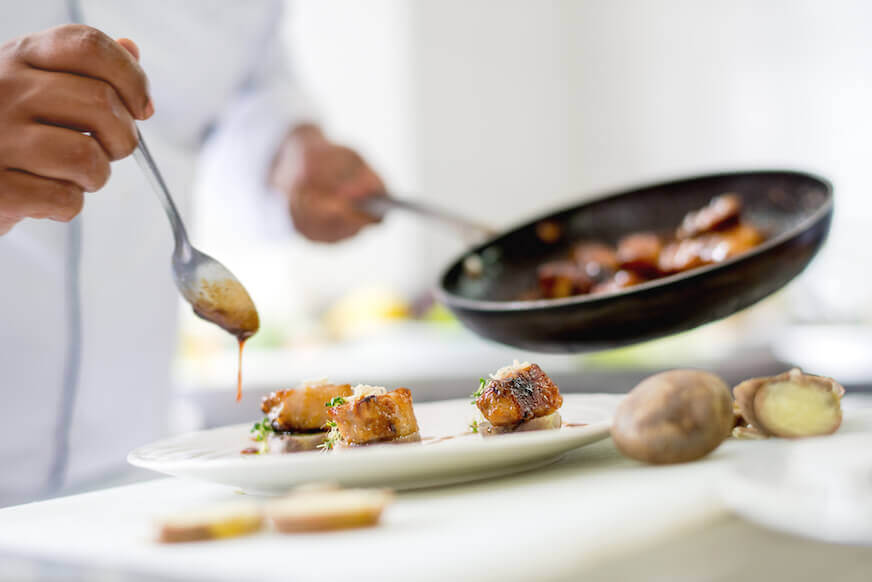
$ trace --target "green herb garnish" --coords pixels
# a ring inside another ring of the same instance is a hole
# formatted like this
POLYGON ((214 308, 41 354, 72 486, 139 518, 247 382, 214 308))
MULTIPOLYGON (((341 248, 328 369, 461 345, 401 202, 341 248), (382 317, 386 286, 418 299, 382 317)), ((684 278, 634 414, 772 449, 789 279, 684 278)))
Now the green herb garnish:
POLYGON ((332 407, 342 405, 346 403, 346 400, 341 396, 336 396, 329 401, 325 403, 325 407, 332 407))
POLYGON ((478 389, 474 393, 469 396, 473 402, 479 398, 482 394, 487 384, 487 380, 484 378, 480 378, 480 384, 478 389))
POLYGON ((249 432, 254 435, 254 440, 260 442, 264 441, 269 433, 275 432, 271 420, 266 416, 262 421, 255 423, 249 432))
POLYGON ((479 423, 477 419, 473 419, 469 424, 469 428, 472 433, 478 433, 479 431, 479 423))
POLYGON ((329 430, 323 443, 319 444, 317 448, 323 451, 328 451, 333 449, 336 443, 340 440, 341 436, 336 422, 332 420, 328 420, 326 424, 329 430))

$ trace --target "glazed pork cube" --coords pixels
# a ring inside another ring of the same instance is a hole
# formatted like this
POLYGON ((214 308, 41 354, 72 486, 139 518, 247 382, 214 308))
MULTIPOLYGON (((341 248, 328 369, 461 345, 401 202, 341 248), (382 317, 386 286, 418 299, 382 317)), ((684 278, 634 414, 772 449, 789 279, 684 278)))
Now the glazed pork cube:
POLYGON ((349 384, 332 384, 325 382, 305 383, 298 388, 277 391, 264 398, 262 404, 262 410, 272 421, 273 430, 285 432, 304 432, 320 430, 325 430, 326 424, 329 419, 327 403, 338 397, 348 397, 354 394, 349 384))
POLYGON ((681 239, 692 238, 704 233, 734 225, 738 221, 742 207, 741 197, 734 193, 728 193, 713 198, 708 205, 696 211, 689 212, 684 218, 681 225, 676 232, 676 238, 681 239))
POLYGON ((546 263, 539 267, 537 273, 539 286, 545 298, 560 298, 587 293, 592 285, 592 280, 577 263, 566 260, 546 263))
POLYGON ((532 419, 549 415, 557 411, 564 402, 558 387, 537 364, 523 363, 502 368, 487 381, 476 401, 476 405, 486 420, 496 427, 513 426, 532 419))
POLYGON ((745 223, 740 223, 725 230, 713 232, 692 238, 674 241, 665 247, 660 256, 660 270, 666 274, 675 273, 710 264, 718 263, 748 251, 764 241, 764 235, 754 227, 745 223))
POLYGON ((616 292, 644 282, 648 280, 635 271, 619 270, 611 277, 593 287, 591 293, 595 294, 616 292))
POLYGON ((328 409, 329 418, 335 423, 340 436, 340 444, 352 446, 391 441, 411 441, 420 440, 418 425, 413 409, 411 392, 406 388, 398 388, 388 393, 383 387, 356 387, 354 396, 345 403, 328 409))
POLYGON ((603 243, 591 241, 586 241, 575 245, 572 250, 572 257, 575 263, 581 267, 585 274, 599 282, 605 279, 619 269, 619 262, 616 251, 611 247, 603 243))
POLYGON ((650 276, 658 274, 658 263, 659 255, 662 249, 662 241, 655 233, 643 232, 626 236, 619 241, 617 249, 617 255, 621 269, 633 271, 650 276))

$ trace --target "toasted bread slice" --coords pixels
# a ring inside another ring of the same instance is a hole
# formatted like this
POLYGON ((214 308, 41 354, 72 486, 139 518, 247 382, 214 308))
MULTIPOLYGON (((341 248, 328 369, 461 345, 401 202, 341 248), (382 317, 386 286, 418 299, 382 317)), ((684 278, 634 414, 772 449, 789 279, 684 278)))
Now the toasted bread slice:
POLYGON ((349 489, 345 490, 329 490, 301 491, 267 505, 267 515, 278 531, 285 533, 334 530, 373 526, 378 522, 384 510, 393 498, 392 491, 379 489, 349 489))
POLYGON ((249 502, 237 502, 218 505, 209 508, 168 516, 159 522, 158 542, 167 543, 201 541, 240 536, 249 534, 260 530, 264 521, 263 514, 256 504, 249 502))

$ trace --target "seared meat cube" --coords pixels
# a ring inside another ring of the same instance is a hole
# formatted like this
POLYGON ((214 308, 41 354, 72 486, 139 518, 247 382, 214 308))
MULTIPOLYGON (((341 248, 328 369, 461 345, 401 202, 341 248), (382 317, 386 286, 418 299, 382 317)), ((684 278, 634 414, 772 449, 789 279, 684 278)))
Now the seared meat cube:
POLYGON ((648 276, 655 276, 658 272, 658 263, 659 255, 662 249, 662 243, 659 237, 652 233, 637 233, 622 238, 618 244, 617 255, 621 269, 635 271, 648 276))
POLYGON ((553 244, 559 241, 563 235, 563 228, 559 222, 546 220, 538 223, 535 228, 536 234, 541 241, 547 244, 553 244))
POLYGON ((581 267, 585 274, 597 281, 602 281, 608 277, 619 268, 619 262, 616 251, 611 247, 602 243, 588 241, 580 243, 573 247, 572 252, 573 260, 581 267))
POLYGON ((680 239, 692 238, 704 233, 734 225, 738 221, 742 206, 741 198, 736 194, 730 193, 713 198, 708 205, 699 210, 690 212, 685 216, 681 225, 676 232, 676 237, 680 239))
POLYGON ((705 265, 708 261, 704 258, 706 254, 706 241, 701 238, 693 238, 689 239, 679 240, 670 243, 664 248, 660 255, 659 262, 659 267, 662 273, 667 274, 672 274, 705 265))
POLYGON ((671 242, 663 251, 660 256, 660 270, 667 274, 679 272, 705 265, 717 263, 741 254, 760 244, 764 238, 761 232, 752 226, 740 223, 728 229, 711 233, 694 238, 671 242))
POLYGON ((708 238, 708 257, 712 263, 720 262, 746 252, 758 245, 765 239, 761 231, 750 225, 741 223, 729 229, 711 234, 708 238))
POLYGON ((593 282, 577 264, 571 261, 556 261, 543 264, 539 267, 537 272, 540 289, 546 298, 560 298, 587 293, 593 282))
POLYGON ((502 368, 486 383, 476 402, 478 408, 487 421, 497 427, 515 425, 536 418, 552 414, 562 405, 563 399, 556 384, 535 364, 524 363, 502 368))
POLYGON ((594 294, 614 292, 645 282, 647 280, 635 271, 620 270, 614 274, 611 278, 595 286, 591 292, 594 294))
POLYGON ((411 441, 420 440, 417 421, 413 410, 411 392, 406 388, 398 388, 389 392, 380 387, 356 387, 354 396, 345 403, 328 409, 329 418, 335 422, 340 438, 340 444, 353 446, 386 441, 411 441))
POLYGON ((267 414, 271 421, 274 430, 288 432, 300 432, 324 430, 328 419, 328 409, 326 404, 336 397, 347 397, 353 394, 350 384, 337 385, 326 383, 306 383, 297 388, 277 391, 264 398, 262 402, 262 411, 267 414))

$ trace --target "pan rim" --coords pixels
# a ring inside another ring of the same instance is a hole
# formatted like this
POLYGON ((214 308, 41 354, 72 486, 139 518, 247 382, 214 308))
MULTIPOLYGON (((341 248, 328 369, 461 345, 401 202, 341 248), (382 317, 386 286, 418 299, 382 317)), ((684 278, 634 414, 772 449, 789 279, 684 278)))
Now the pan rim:
POLYGON ((595 305, 623 297, 655 290, 659 287, 700 277, 718 270, 724 270, 742 262, 752 259, 803 234, 832 213, 834 205, 833 186, 829 180, 815 173, 796 169, 756 169, 748 170, 722 171, 663 180, 656 182, 626 187, 595 196, 581 204, 570 205, 541 215, 511 227, 460 255, 442 273, 435 291, 438 299, 448 306, 474 310, 482 312, 521 312, 556 309, 579 305, 595 305), (587 294, 554 299, 498 301, 483 299, 472 299, 449 291, 446 286, 446 278, 468 256, 480 252, 495 242, 531 225, 555 216, 609 199, 631 194, 638 191, 658 188, 687 182, 728 177, 754 176, 767 174, 787 174, 808 179, 821 185, 827 197, 824 203, 806 218, 793 227, 746 252, 717 264, 707 265, 649 281, 624 289, 595 295, 587 294))

